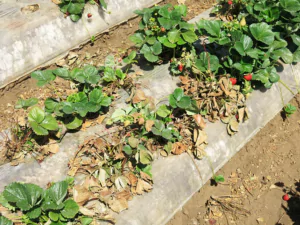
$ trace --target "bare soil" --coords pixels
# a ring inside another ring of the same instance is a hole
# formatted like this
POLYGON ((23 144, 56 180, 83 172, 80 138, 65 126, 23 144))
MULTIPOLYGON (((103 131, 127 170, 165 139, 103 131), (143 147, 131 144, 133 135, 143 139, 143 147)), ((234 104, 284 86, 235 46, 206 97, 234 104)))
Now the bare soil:
POLYGON ((223 175, 225 179, 225 183, 220 183, 216 186, 212 185, 208 182, 201 190, 192 197, 182 209, 171 219, 167 225, 185 225, 220 224, 224 225, 228 224, 247 225, 263 224, 270 225, 280 225, 300 224, 300 210, 299 198, 295 196, 291 193, 288 188, 299 189, 300 151, 300 112, 299 107, 300 95, 297 95, 290 103, 298 107, 297 112, 290 117, 284 120, 280 113, 271 121, 219 171, 217 175, 223 175), (289 201, 285 202, 282 198, 285 193, 289 193, 291 197, 289 201))

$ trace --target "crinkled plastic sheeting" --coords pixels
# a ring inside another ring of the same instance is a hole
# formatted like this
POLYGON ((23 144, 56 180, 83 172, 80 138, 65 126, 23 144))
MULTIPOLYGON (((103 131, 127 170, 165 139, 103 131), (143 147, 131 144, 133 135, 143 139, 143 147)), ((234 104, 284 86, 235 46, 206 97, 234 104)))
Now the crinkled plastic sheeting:
POLYGON ((82 19, 75 23, 68 18, 64 18, 64 14, 60 12, 59 7, 50 0, 0 0, 0 87, 4 86, 38 67, 84 42, 90 39, 90 35, 95 35, 101 33, 118 24, 125 21, 134 16, 134 10, 150 6, 157 3, 161 0, 106 0, 110 14, 105 12, 96 6, 88 5, 86 7, 82 19), (39 8, 36 12, 26 14, 21 12, 21 8, 33 4, 38 4, 39 8), (91 12, 94 16, 88 21, 86 17, 86 12, 91 12))
MULTIPOLYGON (((158 225, 165 224, 192 196, 196 192, 212 177, 212 171, 216 172, 220 168, 233 156, 263 127, 282 109, 281 93, 285 103, 289 102, 294 96, 289 91, 280 84, 275 84, 270 90, 258 90, 253 92, 247 101, 247 105, 251 116, 249 120, 240 125, 239 132, 231 137, 227 133, 225 125, 220 122, 214 123, 209 123, 206 128, 209 144, 206 149, 207 157, 202 160, 193 160, 188 154, 184 154, 177 156, 171 156, 166 158, 160 157, 153 163, 153 170, 152 170, 154 182, 153 190, 149 193, 140 196, 136 196, 129 203, 129 209, 116 215, 118 225, 158 225)), ((83 140, 86 137, 96 133, 107 132, 102 126, 88 128, 86 132, 80 132, 73 134, 67 134, 60 145, 60 151, 40 164, 34 161, 14 167, 8 164, 0 167, 0 191, 3 190, 4 186, 14 181, 31 182, 44 186, 51 181, 58 181, 66 177, 68 159, 72 157, 78 146, 83 140)), ((157 99, 169 95, 175 89, 178 82, 178 78, 170 76, 168 69, 168 65, 162 65, 146 71, 144 76, 140 81, 142 87, 145 87, 145 94, 154 96, 157 99)), ((282 65, 280 74, 281 78, 292 90, 297 91, 300 78, 300 64, 295 65, 282 65)), ((199 15, 202 17, 207 17, 207 13, 199 15)), ((118 106, 125 105, 121 101, 118 106)), ((123 99, 127 99, 125 95, 123 99)))

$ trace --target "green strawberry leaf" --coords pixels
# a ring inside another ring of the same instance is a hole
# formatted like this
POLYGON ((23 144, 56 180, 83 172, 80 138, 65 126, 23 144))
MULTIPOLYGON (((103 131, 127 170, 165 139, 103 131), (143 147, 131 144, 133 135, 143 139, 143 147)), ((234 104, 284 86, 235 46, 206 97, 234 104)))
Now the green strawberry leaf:
POLYGON ((69 71, 67 68, 59 68, 55 70, 53 70, 53 73, 57 76, 67 80, 70 80, 71 79, 69 71))
POLYGON ((71 130, 79 128, 82 124, 83 123, 83 119, 78 116, 77 117, 73 117, 75 118, 69 123, 63 125, 65 125, 67 129, 71 130))
POLYGON ((36 106, 37 107, 33 107, 29 112, 28 118, 29 122, 35 122, 39 124, 40 123, 44 120, 45 116, 45 112, 40 108, 36 106))
POLYGON ((55 118, 50 115, 46 115, 44 119, 40 124, 42 127, 48 130, 57 130, 58 128, 58 124, 55 118))
POLYGON ((64 204, 65 206, 61 212, 62 216, 68 219, 70 219, 74 218, 79 211, 79 207, 75 201, 71 199, 69 199, 64 202, 64 204))
POLYGON ((50 198, 56 205, 60 205, 63 201, 67 194, 68 184, 66 181, 61 181, 52 185, 47 191, 48 191, 47 194, 50 198))
POLYGON ((15 182, 14 182, 5 187, 4 192, 3 190, 3 195, 5 198, 9 203, 15 203, 17 207, 24 211, 27 211, 31 209, 37 205, 40 204, 42 197, 43 193, 43 189, 36 185, 32 184, 23 184, 15 182))
POLYGON ((36 85, 40 87, 45 85, 46 84, 47 84, 52 81, 55 80, 55 75, 54 75, 52 70, 45 70, 43 71, 40 70, 36 71, 32 73, 31 72, 31 76, 32 78, 37 80, 38 81, 36 85))
POLYGON ((0 224, 3 225, 13 225, 13 222, 5 217, 4 216, 0 216, 0 224))
POLYGON ((23 108, 26 109, 29 107, 30 107, 38 103, 38 99, 36 98, 31 98, 27 99, 19 99, 16 104, 15 107, 17 109, 23 108))
POLYGON ((190 30, 187 31, 182 33, 182 36, 185 41, 189 43, 193 43, 198 40, 198 38, 194 31, 190 30))
POLYGON ((268 45, 270 45, 273 43, 275 35, 273 31, 272 32, 272 27, 266 23, 264 22, 259 23, 251 24, 250 27, 251 34, 253 35, 255 39, 264 43, 268 45))

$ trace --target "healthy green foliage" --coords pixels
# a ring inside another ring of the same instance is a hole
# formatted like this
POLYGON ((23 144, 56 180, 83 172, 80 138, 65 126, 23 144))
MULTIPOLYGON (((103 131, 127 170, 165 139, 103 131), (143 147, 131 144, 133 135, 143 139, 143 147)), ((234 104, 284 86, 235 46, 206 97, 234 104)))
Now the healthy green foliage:
POLYGON ((5 217, 4 216, 0 216, 0 224, 3 225, 13 225, 13 222, 5 217))
POLYGON ((29 99, 19 99, 16 104, 15 107, 16 109, 20 109, 21 108, 26 109, 38 103, 38 99, 36 98, 31 98, 29 99))
POLYGON ((225 180, 223 175, 214 175, 212 179, 217 183, 224 182, 225 180))
POLYGON ((291 104, 287 104, 284 108, 285 115, 288 117, 289 117, 297 111, 297 108, 291 104))
MULTIPOLYGON (((126 74, 119 68, 117 68, 118 64, 117 61, 113 55, 108 55, 110 56, 107 56, 105 61, 105 65, 100 67, 99 70, 101 73, 102 79, 103 81, 108 83, 116 81, 119 77, 120 80, 124 80, 126 78, 126 74)), ((133 52, 125 59, 124 60, 130 64, 134 62, 135 57, 135 53, 133 52)))
MULTIPOLYGON (((287 47, 287 42, 283 39, 279 37, 277 33, 273 31, 271 26, 264 22, 254 23, 249 26, 236 26, 237 21, 227 22, 202 20, 197 24, 199 29, 200 33, 208 35, 210 42, 209 47, 215 50, 216 56, 212 56, 208 53, 201 53, 200 58, 195 63, 196 67, 201 71, 208 70, 208 64, 213 72, 217 68, 218 73, 225 74, 229 74, 239 80, 237 81, 243 81, 244 75, 253 74, 252 79, 255 80, 260 81, 265 87, 270 88, 273 84, 279 80, 279 76, 276 71, 275 66, 278 60, 282 59, 285 63, 289 63, 293 62, 293 55, 287 47)), ((244 86, 242 90, 246 90, 244 86)))
POLYGON ((152 133, 157 136, 160 136, 167 140, 174 142, 179 138, 179 139, 181 138, 178 131, 171 125, 170 124, 166 126, 164 122, 160 120, 156 120, 153 127, 151 129, 152 133))
POLYGON ((33 130, 37 135, 48 135, 49 133, 49 131, 54 131, 58 129, 58 124, 55 118, 50 115, 47 115, 41 108, 37 107, 33 107, 29 112, 28 117, 29 124, 33 130))
POLYGON ((195 32, 193 24, 189 24, 182 18, 186 15, 187 9, 185 5, 178 5, 173 7, 169 4, 162 6, 157 6, 141 10, 137 10, 134 12, 142 18, 139 24, 139 30, 129 38, 140 49, 140 53, 143 54, 147 61, 152 62, 157 62, 168 52, 174 53, 185 47, 191 47, 191 44, 197 40, 198 38, 195 32))
MULTIPOLYGON (((4 188, 2 195, 5 201, 10 204, 14 204, 16 208, 22 211, 25 215, 25 217, 22 217, 26 225, 27 224, 31 224, 35 222, 44 222, 48 221, 48 217, 51 220, 52 224, 59 224, 63 225, 68 223, 69 220, 75 218, 79 211, 79 207, 75 201, 71 199, 66 199, 68 194, 68 180, 52 184, 49 189, 45 190, 34 184, 26 184, 14 182, 4 188)), ((0 217, 0 221, 6 222, 8 224, 13 224, 6 221, 4 217, 0 217)), ((3 204, 4 207, 7 207, 7 204, 3 204)))
POLYGON ((183 90, 180 88, 178 88, 174 90, 173 95, 172 93, 169 97, 169 102, 171 107, 172 106, 174 108, 188 109, 192 105, 192 101, 190 97, 185 95, 184 96, 183 90))

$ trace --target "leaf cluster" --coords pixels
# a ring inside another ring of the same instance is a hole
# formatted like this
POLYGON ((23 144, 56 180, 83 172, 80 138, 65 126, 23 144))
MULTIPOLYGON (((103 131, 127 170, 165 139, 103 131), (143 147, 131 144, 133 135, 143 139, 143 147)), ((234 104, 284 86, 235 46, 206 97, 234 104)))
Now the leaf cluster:
POLYGON ((145 57, 147 61, 152 62, 158 62, 165 54, 169 52, 174 53, 185 47, 189 46, 198 39, 198 38, 195 32, 194 25, 188 23, 182 18, 186 16, 187 9, 185 5, 177 5, 173 7, 169 4, 162 6, 156 6, 151 8, 147 8, 142 10, 137 10, 134 12, 142 18, 139 24, 139 29, 129 39, 140 49, 140 53, 145 57))
MULTIPOLYGON (((79 211, 79 207, 76 202, 68 197, 68 189, 69 183, 67 180, 59 182, 53 184, 46 190, 45 190, 34 184, 20 183, 16 182, 12 183, 5 187, 4 191, 1 195, 0 201, 1 205, 10 209, 13 207, 16 210, 21 210, 24 215, 22 219, 25 224, 48 223, 53 225, 56 224, 64 225, 75 218, 79 211)), ((2 220, 7 223, 3 224, 12 224, 1 217, 0 221, 2 220)))

